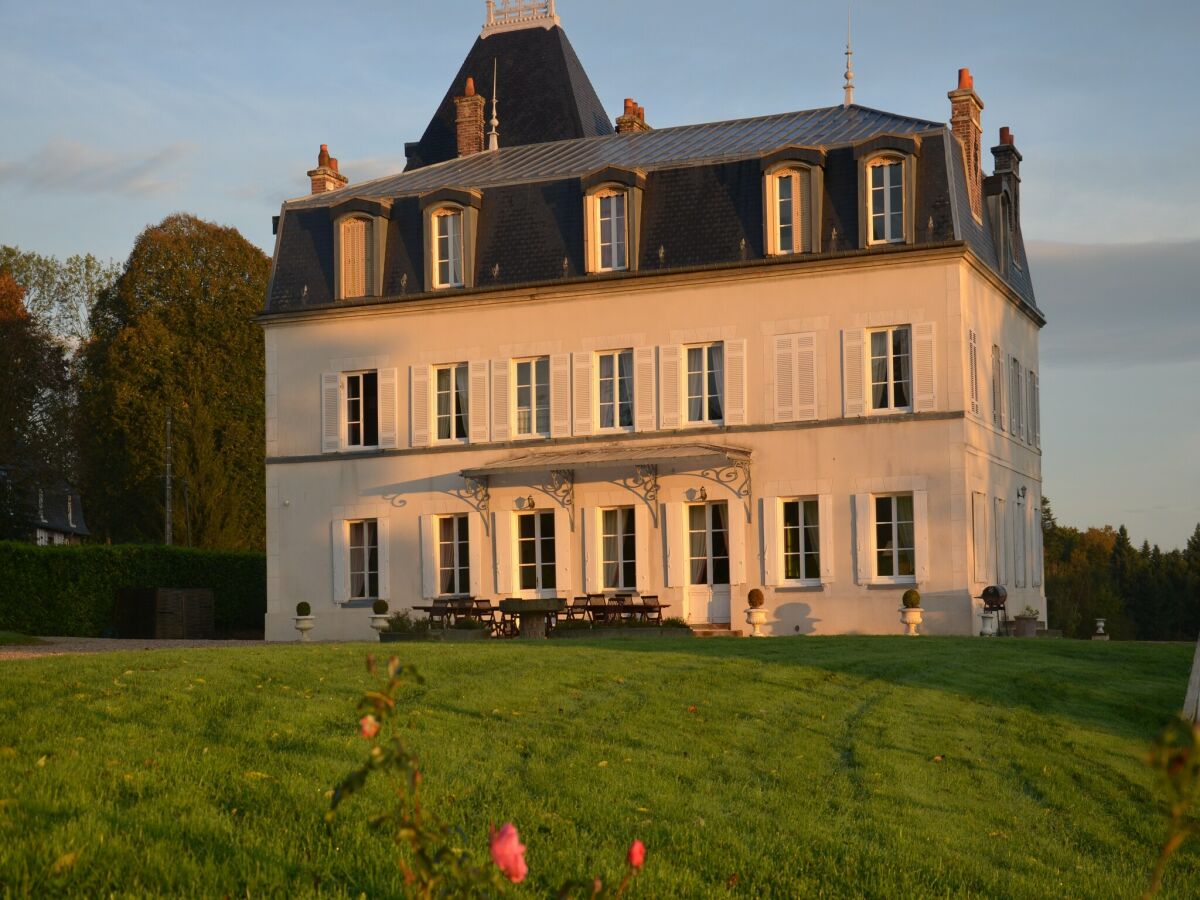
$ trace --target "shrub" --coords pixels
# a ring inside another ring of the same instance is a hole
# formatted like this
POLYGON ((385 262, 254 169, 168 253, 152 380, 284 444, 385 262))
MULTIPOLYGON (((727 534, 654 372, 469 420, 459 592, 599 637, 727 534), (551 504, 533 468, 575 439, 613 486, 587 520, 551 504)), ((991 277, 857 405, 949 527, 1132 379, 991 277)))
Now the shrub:
POLYGON ((412 634, 428 633, 431 629, 432 623, 429 618, 414 618, 409 610, 404 610, 394 614, 389 618, 387 631, 391 633, 412 634))
POLYGON ((1021 613, 1021 617, 1033 618, 1037 618, 1041 615, 1039 610, 1029 605, 1027 605, 1021 613))
POLYGON ((763 592, 760 589, 756 588, 751 590, 748 595, 748 604, 751 608, 756 609, 761 608, 764 604, 765 600, 763 592))
POLYGON ((296 607, 296 616, 301 617, 307 617, 311 615, 311 605, 306 601, 300 601, 296 607))
POLYGON ((904 608, 909 609, 916 609, 920 608, 921 602, 921 594, 915 589, 907 589, 902 596, 902 603, 904 608))
POLYGON ((374 601, 372 608, 375 615, 386 615, 388 611, 389 606, 386 600, 380 599, 374 601))

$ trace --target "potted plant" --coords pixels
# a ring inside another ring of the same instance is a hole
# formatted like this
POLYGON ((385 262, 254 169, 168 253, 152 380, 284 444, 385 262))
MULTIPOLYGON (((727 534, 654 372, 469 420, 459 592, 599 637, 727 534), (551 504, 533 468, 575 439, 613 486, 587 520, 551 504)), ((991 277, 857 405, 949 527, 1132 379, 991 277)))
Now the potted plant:
POLYGON ((312 615, 310 603, 303 601, 297 604, 296 609, 296 613, 294 621, 296 630, 300 633, 300 640, 307 643, 310 639, 309 633, 313 628, 315 624, 315 617, 312 615))
POLYGON ((1027 605, 1022 612, 1015 617, 1015 637, 1033 638, 1037 636, 1037 629, 1040 611, 1033 607, 1027 605))
POLYGON ((915 589, 907 589, 902 597, 902 606, 899 611, 901 615, 901 621, 906 630, 905 634, 909 636, 915 636, 919 634, 918 627, 923 622, 923 612, 920 605, 921 601, 921 594, 915 589))
POLYGON ((751 637, 767 637, 762 633, 761 626, 766 623, 768 613, 764 608, 765 598, 762 590, 756 588, 749 591, 747 601, 746 622, 753 627, 751 637))
POLYGON ((389 605, 386 600, 380 599, 373 602, 371 620, 371 626, 377 633, 381 634, 388 626, 389 619, 388 614, 389 605))

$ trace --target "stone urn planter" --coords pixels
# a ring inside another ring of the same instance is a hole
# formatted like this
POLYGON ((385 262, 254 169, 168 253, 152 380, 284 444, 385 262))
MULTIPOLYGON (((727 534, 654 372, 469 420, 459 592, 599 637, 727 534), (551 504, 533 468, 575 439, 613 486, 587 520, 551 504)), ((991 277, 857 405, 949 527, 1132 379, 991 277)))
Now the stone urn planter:
POLYGON ((1015 637, 1022 638, 1036 638, 1040 612, 1032 607, 1027 606, 1024 611, 1015 617, 1014 632, 1015 637))
POLYGON ((983 612, 981 615, 981 627, 980 636, 985 637, 993 637, 997 636, 998 629, 997 616, 995 612, 983 612))
POLYGON ((1096 640, 1105 641, 1109 640, 1109 635, 1105 632, 1106 622, 1106 618, 1096 618, 1095 620, 1096 630, 1092 637, 1092 640, 1096 640))
POLYGON ((919 636, 918 628, 923 622, 923 611, 920 606, 921 597, 917 589, 908 589, 902 597, 902 606, 899 610, 901 618, 901 622, 905 628, 905 635, 910 636, 919 636))
POLYGON ((755 588, 748 593, 748 607, 746 611, 746 623, 752 626, 752 632, 750 636, 760 638, 767 637, 762 632, 761 628, 767 622, 768 614, 764 607, 765 597, 760 589, 755 588))
POLYGON ((370 620, 371 627, 380 635, 387 629, 389 624, 388 605, 386 601, 382 600, 377 600, 373 605, 370 620))
POLYGON ((565 601, 559 598, 535 599, 529 600, 512 598, 499 601, 499 607, 502 612, 517 615, 519 638, 533 640, 547 638, 547 617, 556 614, 565 608, 565 601))
POLYGON ((300 633, 300 642, 310 642, 310 633, 315 625, 315 618, 311 613, 311 606, 306 602, 300 602, 296 608, 296 614, 294 618, 295 628, 300 633))

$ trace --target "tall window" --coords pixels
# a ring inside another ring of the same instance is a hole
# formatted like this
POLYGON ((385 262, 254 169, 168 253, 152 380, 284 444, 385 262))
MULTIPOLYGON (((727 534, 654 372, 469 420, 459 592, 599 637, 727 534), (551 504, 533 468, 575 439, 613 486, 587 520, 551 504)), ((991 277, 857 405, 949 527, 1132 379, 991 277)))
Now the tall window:
POLYGON ((602 271, 623 270, 627 268, 627 238, 626 191, 608 191, 597 195, 599 250, 598 270, 602 271))
POLYGON ((730 569, 728 535, 728 505, 724 502, 688 505, 689 555, 690 570, 689 584, 696 585, 723 586, 730 584, 730 569))
POLYGON ((1010 359, 1010 388, 1009 392, 1010 402, 1009 416, 1011 433, 1015 435, 1020 439, 1023 435, 1022 384, 1022 370, 1020 362, 1015 357, 1010 359))
POLYGON ((466 595, 470 593, 469 582, 469 530, 467 514, 440 517, 437 521, 438 537, 438 590, 440 595, 466 595))
POLYGON ((1001 352, 999 346, 993 345, 992 352, 992 399, 993 421, 994 426, 1002 430, 1005 428, 1003 401, 1003 390, 1004 368, 1001 352))
POLYGON ((518 515, 518 562, 519 586, 521 591, 553 591, 556 587, 555 520, 553 512, 524 513, 518 515))
POLYGON ((911 329, 907 326, 902 326, 870 332, 871 356, 872 410, 906 410, 911 408, 911 329))
POLYGON ((634 589, 636 585, 636 538, 635 513, 632 507, 602 510, 602 542, 603 584, 606 589, 634 589))
POLYGON ((904 220, 904 208, 903 163, 898 160, 885 159, 871 164, 868 170, 870 182, 870 205, 871 243, 901 242, 905 239, 904 220))
POLYGON ((791 581, 816 581, 820 579, 820 562, 819 505, 816 499, 806 500, 789 500, 783 502, 783 547, 784 579, 791 581))
POLYGON ((597 356, 599 425, 600 429, 633 428, 633 350, 602 352, 597 356))
POLYGON ((463 286, 463 216, 460 210, 447 209, 433 214, 433 220, 436 236, 436 253, 435 258, 436 288, 459 287, 463 286))
POLYGON ((379 556, 377 519, 369 519, 349 522, 349 555, 350 599, 373 599, 379 597, 379 556))
POLYGON ((688 387, 688 421, 694 423, 721 423, 724 417, 723 404, 724 372, 723 343, 687 347, 688 387))
POLYGON ((344 375, 346 409, 345 414, 345 441, 347 447, 374 447, 379 445, 378 428, 378 377, 375 371, 353 373, 344 375))
POLYGON ((517 435, 548 435, 550 431, 550 416, 549 357, 540 357, 535 359, 518 361, 516 365, 516 413, 517 435))
POLYGON ((435 367, 437 440, 465 440, 468 435, 468 366, 464 363, 454 365, 435 367))
POLYGON ((341 227, 341 261, 342 297, 349 299, 367 296, 373 294, 373 223, 367 218, 350 218, 343 221, 341 227))
POLYGON ((875 497, 875 533, 876 575, 885 578, 912 578, 915 574, 915 538, 913 498, 911 494, 875 497))
POLYGON ((771 205, 769 220, 769 253, 783 255, 806 252, 809 248, 809 172, 805 169, 794 168, 783 170, 769 177, 769 201, 771 205))

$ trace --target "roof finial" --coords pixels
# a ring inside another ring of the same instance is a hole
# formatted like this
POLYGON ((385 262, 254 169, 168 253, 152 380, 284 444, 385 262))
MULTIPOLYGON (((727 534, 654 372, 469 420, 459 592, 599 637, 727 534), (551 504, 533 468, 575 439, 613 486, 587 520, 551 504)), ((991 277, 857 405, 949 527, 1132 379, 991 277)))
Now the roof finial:
POLYGON ((492 107, 492 116, 489 123, 491 128, 488 135, 488 150, 490 151, 499 149, 497 98, 498 59, 494 58, 493 88, 492 107))
POLYGON ((843 108, 849 108, 854 102, 854 92, 852 60, 853 53, 851 39, 851 9, 848 3, 847 20, 847 39, 845 55, 846 59, 846 64, 843 108))

